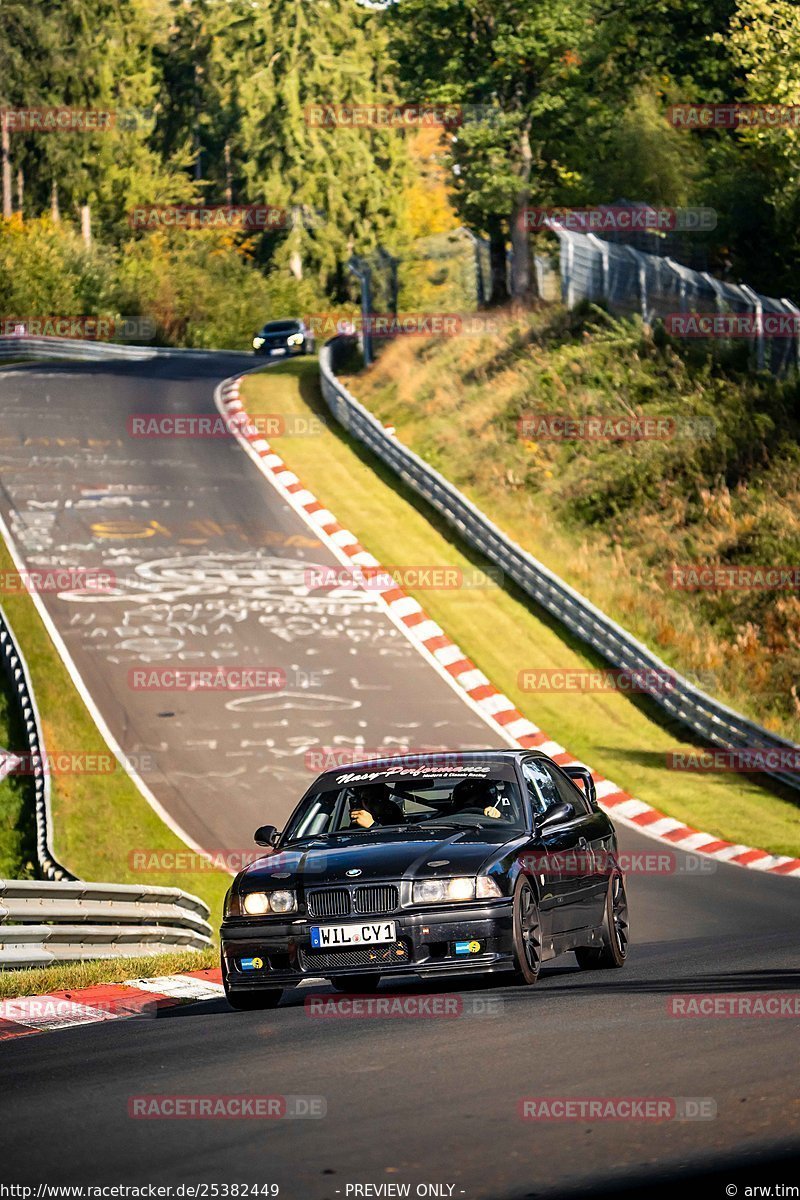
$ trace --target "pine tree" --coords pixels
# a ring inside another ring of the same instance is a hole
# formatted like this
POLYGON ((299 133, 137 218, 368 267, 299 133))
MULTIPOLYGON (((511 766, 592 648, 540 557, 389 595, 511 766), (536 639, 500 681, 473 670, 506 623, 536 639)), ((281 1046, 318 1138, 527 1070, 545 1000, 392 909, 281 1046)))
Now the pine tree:
POLYGON ((376 15, 352 0, 319 0, 312 4, 299 4, 292 0, 260 0, 252 4, 233 0, 230 18, 237 40, 233 49, 224 36, 215 43, 210 70, 214 78, 226 81, 240 120, 232 145, 248 200, 291 210, 291 225, 274 240, 275 262, 343 297, 349 288, 345 267, 349 254, 369 252, 382 243, 395 250, 403 226, 402 191, 408 160, 401 131, 318 123, 314 111, 331 105, 390 105, 394 100, 386 35, 376 15), (251 15, 246 27, 238 20, 237 5, 251 15))

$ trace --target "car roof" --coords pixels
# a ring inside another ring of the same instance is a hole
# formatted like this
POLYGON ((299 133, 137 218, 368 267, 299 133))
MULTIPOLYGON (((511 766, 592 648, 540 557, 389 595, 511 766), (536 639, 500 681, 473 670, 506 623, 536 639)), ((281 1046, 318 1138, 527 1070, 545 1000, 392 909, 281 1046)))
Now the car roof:
MULTIPOLYGON (((331 767, 320 773, 318 779, 322 780, 329 776, 339 775, 344 771, 349 772, 370 769, 379 770, 384 766, 412 763, 416 766, 423 766, 428 763, 435 765, 458 758, 466 763, 485 760, 507 763, 524 756, 535 755, 547 757, 535 749, 515 748, 505 748, 499 749, 495 747, 482 750, 460 750, 434 751, 426 753, 413 753, 406 755, 388 755, 384 758, 371 758, 344 763, 331 767)), ((454 765, 453 775, 459 774, 458 767, 454 765)))

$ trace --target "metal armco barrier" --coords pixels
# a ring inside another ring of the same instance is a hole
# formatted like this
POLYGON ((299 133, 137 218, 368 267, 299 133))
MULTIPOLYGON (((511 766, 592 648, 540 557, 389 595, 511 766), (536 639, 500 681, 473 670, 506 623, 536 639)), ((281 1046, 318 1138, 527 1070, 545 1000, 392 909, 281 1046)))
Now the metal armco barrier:
POLYGON ((206 949, 212 944, 208 908, 199 898, 175 888, 62 881, 55 883, 22 880, 0 880, 0 969, 39 967, 54 963, 123 956, 130 957, 184 949, 206 949))
POLYGON ((122 358, 135 361, 144 361, 158 356, 160 348, 96 342, 55 337, 36 338, 24 336, 0 336, 0 361, 4 358, 59 358, 75 360, 100 360, 122 358))
POLYGON ((235 351, 164 347, 97 342, 86 340, 55 337, 0 336, 0 363, 5 359, 65 359, 79 361, 102 361, 124 359, 130 361, 145 361, 158 357, 183 356, 204 356, 222 353, 247 353, 247 351, 235 351))
POLYGON ((33 772, 36 836, 36 851, 39 868, 47 880, 75 880, 75 876, 56 860, 51 847, 51 781, 49 772, 42 768, 47 759, 41 722, 32 687, 27 665, 15 639, 6 615, 0 607, 0 664, 7 675, 12 692, 17 702, 25 729, 27 745, 33 772))
POLYGON ((614 667, 640 673, 658 672, 658 677, 670 676, 671 687, 652 690, 650 698, 670 715, 714 746, 775 751, 776 767, 763 772, 794 789, 800 790, 800 773, 780 768, 779 755, 800 751, 796 744, 773 734, 714 699, 674 671, 633 636, 508 537, 434 468, 388 433, 381 424, 335 377, 336 357, 347 341, 335 337, 320 353, 321 388, 328 407, 340 424, 388 465, 408 485, 436 509, 468 544, 479 551, 572 633, 614 667))

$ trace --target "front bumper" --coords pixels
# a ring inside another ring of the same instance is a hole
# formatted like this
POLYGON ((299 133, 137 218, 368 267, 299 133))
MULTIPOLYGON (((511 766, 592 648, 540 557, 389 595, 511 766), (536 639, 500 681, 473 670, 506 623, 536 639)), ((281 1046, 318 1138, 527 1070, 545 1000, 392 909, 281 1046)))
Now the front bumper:
POLYGON ((283 358, 288 358, 303 355, 308 352, 307 343, 291 346, 281 345, 265 345, 259 348, 254 348, 254 352, 256 356, 270 357, 278 359, 283 358))
POLYGON ((317 919, 299 918, 288 921, 238 918, 228 918, 221 927, 222 958, 228 986, 237 989, 295 985, 311 977, 335 978, 357 974, 442 976, 467 972, 490 972, 510 969, 513 964, 513 911, 511 898, 481 903, 389 914, 382 918, 362 918, 366 920, 394 920, 397 927, 397 943, 387 947, 342 948, 333 952, 311 949, 310 926, 336 923, 317 919), (242 969, 242 959, 260 959, 263 965, 257 969, 242 969), (456 943, 474 943, 469 952, 456 954, 456 943))

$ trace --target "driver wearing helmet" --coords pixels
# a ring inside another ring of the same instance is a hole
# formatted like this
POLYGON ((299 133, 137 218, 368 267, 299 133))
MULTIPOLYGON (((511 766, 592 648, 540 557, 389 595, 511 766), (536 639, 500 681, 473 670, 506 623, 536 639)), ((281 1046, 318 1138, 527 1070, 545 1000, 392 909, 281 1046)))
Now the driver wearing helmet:
POLYGON ((501 818, 501 811, 496 807, 493 786, 489 781, 477 779, 465 779, 458 783, 453 790, 451 798, 451 812, 482 815, 496 819, 501 818))
POLYGON ((355 825, 367 830, 374 825, 382 826, 402 824, 404 820, 403 812, 399 804, 390 797, 384 784, 377 783, 363 786, 353 790, 349 802, 349 813, 351 826, 355 825))

